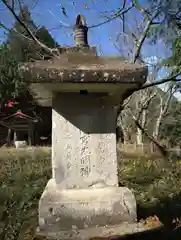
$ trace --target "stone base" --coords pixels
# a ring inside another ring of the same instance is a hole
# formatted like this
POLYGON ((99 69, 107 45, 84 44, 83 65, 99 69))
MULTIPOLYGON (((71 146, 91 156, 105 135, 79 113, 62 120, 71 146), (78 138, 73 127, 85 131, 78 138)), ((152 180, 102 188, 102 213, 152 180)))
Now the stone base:
POLYGON ((154 226, 147 226, 142 222, 143 223, 140 222, 136 223, 123 223, 119 225, 113 226, 96 227, 92 228, 77 230, 62 231, 56 232, 51 232, 46 230, 41 232, 38 228, 37 231, 37 236, 47 237, 45 238, 48 240, 85 240, 108 240, 115 239, 113 240, 128 239, 163 239, 163 234, 162 234, 164 225, 160 223, 154 226))
POLYGON ((122 187, 91 188, 87 189, 58 189, 58 188, 53 179, 50 179, 48 183, 42 196, 39 202, 39 225, 40 231, 53 231, 55 232, 89 228, 103 226, 111 226, 125 222, 131 223, 135 222, 137 217, 136 210, 136 202, 135 198, 133 194, 128 188, 122 187))

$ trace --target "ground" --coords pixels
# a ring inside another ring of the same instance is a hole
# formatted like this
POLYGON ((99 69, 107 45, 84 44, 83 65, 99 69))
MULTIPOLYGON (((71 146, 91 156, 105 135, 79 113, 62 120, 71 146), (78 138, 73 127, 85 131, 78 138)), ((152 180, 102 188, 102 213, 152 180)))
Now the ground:
MULTIPOLYGON (((0 171, 0 239, 7 240, 31 240, 36 239, 35 232, 37 225, 37 213, 38 201, 48 180, 51 176, 51 166, 50 162, 51 156, 51 148, 41 148, 17 151, 16 149, 11 149, 1 148, 0 161, 1 166, 0 171)), ((150 216, 157 215, 165 225, 165 232, 168 239, 181 239, 181 234, 179 224, 179 220, 181 217, 181 165, 179 161, 175 162, 170 162, 166 159, 164 159, 157 155, 145 155, 137 153, 128 153, 123 151, 118 153, 119 165, 119 173, 120 185, 124 185, 132 188, 136 196, 138 204, 138 218, 144 218, 150 216)))

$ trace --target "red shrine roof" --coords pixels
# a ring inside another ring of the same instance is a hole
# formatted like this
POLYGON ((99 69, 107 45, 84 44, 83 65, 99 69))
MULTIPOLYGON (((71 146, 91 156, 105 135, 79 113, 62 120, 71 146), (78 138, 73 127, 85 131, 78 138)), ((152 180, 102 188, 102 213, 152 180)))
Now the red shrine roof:
POLYGON ((15 113, 9 116, 5 117, 2 120, 1 118, 0 124, 6 127, 14 129, 27 129, 29 125, 29 124, 38 122, 38 119, 27 115, 25 114, 20 110, 15 113))
POLYGON ((19 118, 34 121, 32 122, 37 122, 38 120, 36 118, 29 116, 25 114, 20 110, 17 111, 17 112, 11 115, 6 117, 1 120, 3 122, 7 120, 10 120, 12 118, 19 118))

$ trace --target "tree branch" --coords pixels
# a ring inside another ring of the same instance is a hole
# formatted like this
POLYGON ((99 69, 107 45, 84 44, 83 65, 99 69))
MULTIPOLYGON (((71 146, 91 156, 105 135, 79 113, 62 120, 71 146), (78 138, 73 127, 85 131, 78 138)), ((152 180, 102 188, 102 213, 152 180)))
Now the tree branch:
POLYGON ((173 88, 175 87, 171 86, 168 92, 168 96, 165 102, 163 110, 163 114, 162 119, 164 117, 167 112, 167 111, 169 107, 170 102, 173 96, 176 91, 177 90, 173 88))
MULTIPOLYGON (((59 21, 61 25, 62 26, 68 29, 73 29, 73 26, 70 25, 64 22, 59 20, 59 21)), ((55 16, 55 15, 50 9, 49 12, 54 18, 55 16)), ((55 29, 57 28, 52 28, 55 29)))
POLYGON ((151 18, 149 18, 145 26, 142 34, 138 41, 136 43, 136 48, 133 55, 132 62, 135 63, 139 56, 141 51, 142 46, 146 38, 149 31, 151 24, 152 26, 152 21, 157 17, 159 13, 158 8, 153 14, 151 18))
POLYGON ((14 17, 26 31, 33 41, 35 42, 42 48, 51 55, 56 57, 58 56, 58 52, 59 53, 57 49, 50 49, 52 48, 47 47, 46 45, 39 41, 29 28, 28 28, 24 22, 22 22, 13 9, 7 2, 6 0, 2 0, 3 3, 8 9, 12 14, 14 17), (55 54, 54 53, 55 50, 56 50, 57 54, 57 55, 55 54))
POLYGON ((139 111, 138 114, 137 120, 139 121, 141 115, 143 111, 143 110, 147 110, 150 104, 150 103, 152 100, 156 95, 156 94, 154 91, 146 100, 144 99, 145 100, 142 104, 142 106, 139 111))
MULTIPOLYGON (((181 81, 181 79, 176 79, 181 73, 177 73, 179 74, 176 74, 169 78, 162 79, 158 81, 145 84, 139 87, 132 89, 131 89, 127 92, 126 93, 124 97, 124 99, 126 99, 130 97, 133 93, 141 90, 146 89, 150 87, 156 86, 164 83, 172 81, 173 82, 177 82, 181 81)), ((117 111, 117 114, 118 116, 127 104, 129 102, 125 102, 125 104, 120 104, 117 111)), ((130 101, 130 100, 131 99, 127 100, 130 101)))
POLYGON ((176 79, 177 77, 181 75, 181 71, 180 73, 174 75, 168 78, 161 79, 161 80, 149 83, 147 83, 138 88, 137 89, 136 91, 142 90, 147 88, 155 86, 166 83, 171 81, 172 82, 180 82, 181 80, 181 79, 176 79))
MULTIPOLYGON (((132 2, 133 6, 137 9, 143 14, 145 19, 147 19, 147 22, 145 26, 142 34, 140 38, 136 43, 136 47, 135 52, 132 59, 132 62, 135 63, 137 59, 138 59, 140 54, 141 48, 149 31, 151 25, 156 23, 152 21, 159 15, 159 7, 155 10, 153 14, 152 14, 144 8, 136 1, 132 0, 132 2)), ((161 0, 158 2, 158 6, 160 5, 161 1, 161 0)))
POLYGON ((15 2, 16 1, 12 0, 12 8, 14 11, 15 7, 15 2))
POLYGON ((111 17, 104 21, 100 23, 90 26, 88 26, 89 29, 101 26, 112 21, 116 19, 121 15, 126 13, 134 7, 132 6, 128 7, 128 8, 123 10, 123 8, 122 8, 116 13, 111 17))
MULTIPOLYGON (((122 16, 123 26, 123 34, 125 31, 125 14, 123 12, 122 16)), ((126 5, 127 0, 123 0, 123 4, 122 9, 124 9, 126 5)))
POLYGON ((158 148, 163 156, 166 156, 167 154, 167 152, 165 148, 159 143, 157 139, 156 139, 148 133, 148 131, 144 129, 134 115, 130 109, 130 111, 131 115, 136 125, 143 133, 143 135, 144 133, 146 137, 147 136, 149 140, 155 144, 158 148))

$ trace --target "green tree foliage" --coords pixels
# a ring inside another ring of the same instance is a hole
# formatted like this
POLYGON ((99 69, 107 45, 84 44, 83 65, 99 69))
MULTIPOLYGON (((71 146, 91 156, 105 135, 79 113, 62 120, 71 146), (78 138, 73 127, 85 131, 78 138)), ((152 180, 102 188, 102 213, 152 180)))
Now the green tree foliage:
POLYGON ((156 18, 153 20, 154 24, 151 25, 149 33, 149 37, 152 37, 153 43, 155 39, 158 39, 163 38, 161 39, 168 43, 172 43, 178 35, 179 31, 180 29, 181 31, 181 1, 179 0, 150 0, 144 1, 144 4, 137 0, 138 1, 132 1, 137 3, 134 5, 146 15, 145 13, 147 13, 147 17, 150 18, 154 12, 154 11, 158 10, 158 14, 156 18))
POLYGON ((18 96, 20 92, 21 91, 22 91, 25 85, 24 84, 17 70, 18 66, 18 64, 17 60, 13 55, 10 49, 7 44, 2 44, 0 47, 0 103, 1 105, 5 103, 9 100, 18 96))
POLYGON ((181 115, 181 104, 177 99, 173 97, 169 109, 169 114, 167 115, 162 123, 161 129, 160 136, 162 139, 166 139, 168 144, 171 146, 180 146, 181 144, 181 121, 180 123, 181 115))
POLYGON ((36 33, 36 37, 43 43, 47 45, 48 47, 53 48, 57 47, 58 45, 49 33, 47 29, 44 27, 42 27, 38 29, 36 33))
MULTIPOLYGON (((22 96, 27 95, 26 84, 22 82, 21 78, 17 70, 18 68, 18 63, 41 59, 43 59, 45 55, 44 51, 40 46, 30 39, 25 29, 21 25, 17 20, 9 33, 6 43, 0 46, 0 101, 3 105, 7 101, 20 96, 20 92, 22 96)), ((38 28, 32 19, 29 11, 27 7, 23 7, 19 15, 20 20, 23 21, 26 25, 37 38, 39 40, 45 44, 49 47, 53 48, 59 45, 54 41, 54 40, 45 27, 38 28)), ((28 99, 26 99, 27 103, 28 105, 28 99)))
MULTIPOLYGON (((162 135, 169 136, 169 142, 171 146, 181 145, 181 120, 180 122, 181 116, 181 103, 177 100, 173 98, 172 103, 169 110, 170 114, 170 121, 164 123, 164 131, 162 131, 162 135)), ((181 37, 177 37, 173 42, 172 47, 172 53, 171 57, 168 58, 163 61, 163 64, 171 68, 171 75, 178 74, 178 78, 180 78, 181 76, 181 37)), ((176 88, 177 92, 181 92, 181 84, 179 80, 178 82, 174 83, 174 87, 176 88)))
MULTIPOLYGON (((12 51, 12 52, 16 57, 18 61, 27 61, 34 57, 36 54, 35 46, 32 44, 32 40, 30 39, 26 31, 21 25, 18 21, 16 21, 8 36, 7 42, 9 45, 12 51)), ((38 29, 37 27, 31 18, 30 12, 29 11, 27 7, 24 7, 21 11, 19 15, 20 20, 25 23, 27 27, 31 30, 33 34, 37 34, 36 33, 38 29)))
MULTIPOLYGON (((13 53, 19 61, 29 61, 43 59, 45 54, 45 52, 36 42, 31 39, 27 32, 21 24, 17 21, 16 21, 8 36, 7 42, 9 45, 13 53)), ((55 48, 58 45, 49 33, 47 29, 44 27, 38 28, 34 22, 31 18, 31 15, 27 7, 23 7, 19 15, 20 20, 26 25, 37 38, 39 40, 46 45, 51 48, 55 48)))
MULTIPOLYGON (((42 27, 37 30, 36 35, 37 39, 47 46, 47 47, 51 48, 55 48, 58 47, 58 43, 54 40, 48 31, 45 27, 42 27)), ((44 58, 48 57, 47 52, 43 49, 40 48, 40 46, 37 50, 39 54, 40 57, 44 59, 44 58)))
POLYGON ((171 57, 168 57, 170 58, 164 60, 163 63, 169 67, 173 68, 173 72, 176 73, 181 73, 181 37, 177 37, 173 42, 172 47, 172 53, 171 57))

